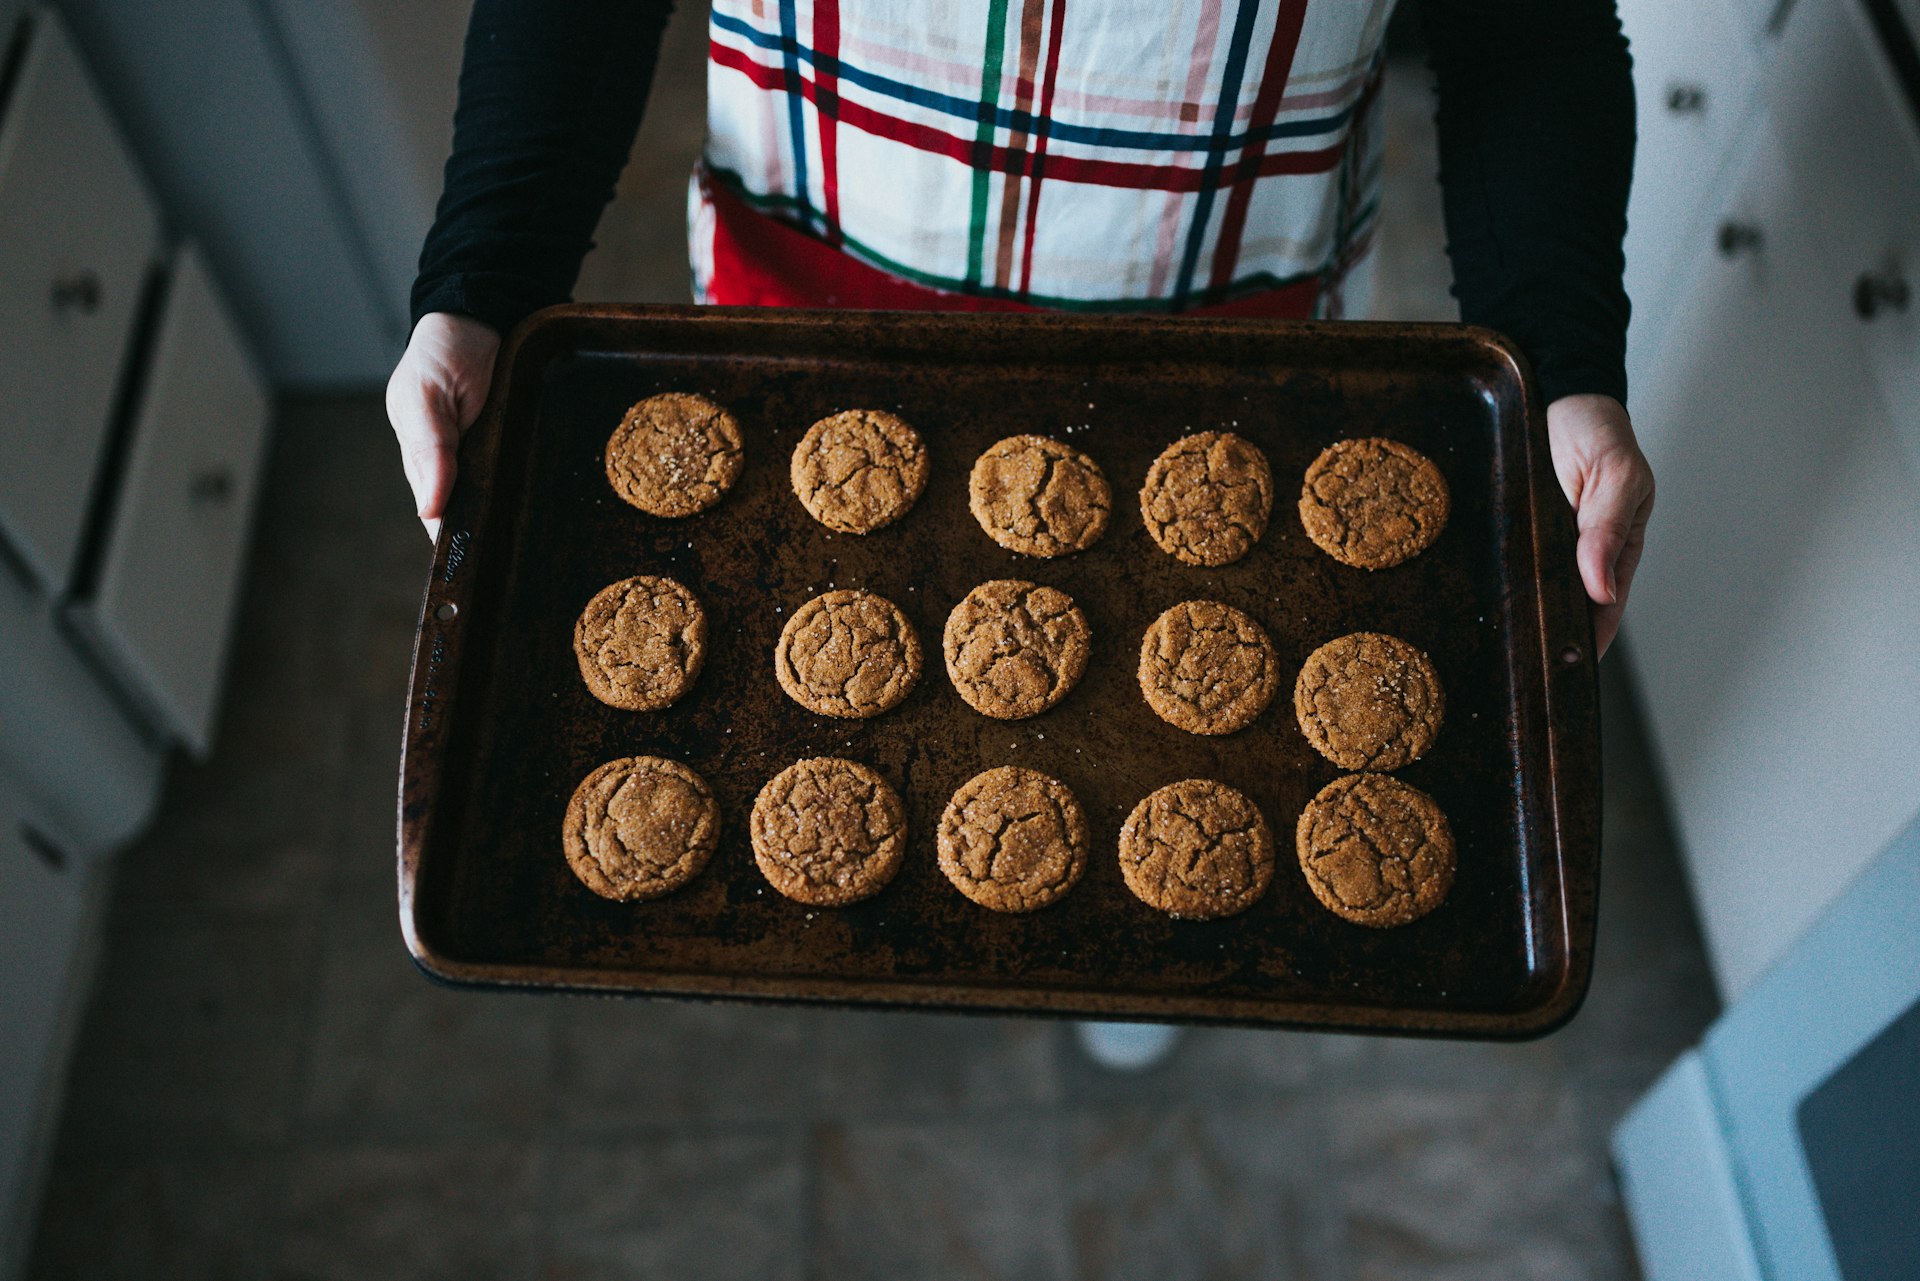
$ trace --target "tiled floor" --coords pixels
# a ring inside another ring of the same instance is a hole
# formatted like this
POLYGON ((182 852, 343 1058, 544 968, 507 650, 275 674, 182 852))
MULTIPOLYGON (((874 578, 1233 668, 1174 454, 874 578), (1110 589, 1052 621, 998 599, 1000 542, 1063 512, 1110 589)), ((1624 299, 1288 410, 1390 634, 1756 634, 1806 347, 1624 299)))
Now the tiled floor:
MULTIPOLYGON (((179 765, 156 829, 122 861, 102 975, 77 1054, 31 1273, 36 1278, 328 1279, 977 1278, 1613 1279, 1636 1275, 1603 1144, 1620 1112, 1714 1015, 1710 981, 1636 720, 1610 664, 1606 691, 1606 861, 1597 974, 1584 1012, 1560 1035, 1516 1046, 1207 1030, 1190 1033, 1164 1067, 1130 1077, 1090 1066, 1059 1023, 451 993, 411 969, 394 923, 392 794, 405 671, 426 555, 377 397, 291 404, 277 435, 219 747, 208 765, 179 765)), ((1423 90, 1416 75, 1395 78, 1383 311, 1406 317, 1447 313, 1423 90)), ((653 238, 653 267, 596 278, 615 297, 677 290, 677 240, 658 229, 679 203, 634 185, 658 207, 616 212, 602 254, 653 238)))

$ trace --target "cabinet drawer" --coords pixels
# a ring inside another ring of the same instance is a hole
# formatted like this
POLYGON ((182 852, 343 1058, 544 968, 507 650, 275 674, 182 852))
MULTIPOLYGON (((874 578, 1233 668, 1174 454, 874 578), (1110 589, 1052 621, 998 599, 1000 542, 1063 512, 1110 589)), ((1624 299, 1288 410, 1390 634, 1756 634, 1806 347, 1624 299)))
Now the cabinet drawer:
POLYGON ((1637 140, 1635 170, 1628 213, 1625 284, 1635 308, 1635 331, 1655 340, 1667 314, 1674 264, 1717 189, 1715 183, 1755 94, 1757 66, 1751 42, 1742 36, 1728 0, 1699 0, 1678 6, 1663 0, 1621 0, 1619 8, 1634 62, 1637 140))
POLYGON ((1920 128, 1862 11, 1847 0, 1799 0, 1779 38, 1778 56, 1784 74, 1769 82, 1768 99, 1791 164, 1821 198, 1810 202, 1827 269, 1818 288, 1845 306, 1865 348, 1877 385, 1903 433, 1920 475, 1920 128))
POLYGON ((0 533, 49 592, 62 592, 70 581, 120 375, 148 268, 156 257, 161 234, 155 206, 102 110, 69 40, 53 15, 43 10, 32 20, 22 61, 0 125, 0 369, 0 533))
POLYGON ((182 252, 167 294, 95 589, 89 598, 75 603, 75 614, 107 662, 167 733, 201 756, 209 749, 270 409, 269 395, 193 251, 182 252))

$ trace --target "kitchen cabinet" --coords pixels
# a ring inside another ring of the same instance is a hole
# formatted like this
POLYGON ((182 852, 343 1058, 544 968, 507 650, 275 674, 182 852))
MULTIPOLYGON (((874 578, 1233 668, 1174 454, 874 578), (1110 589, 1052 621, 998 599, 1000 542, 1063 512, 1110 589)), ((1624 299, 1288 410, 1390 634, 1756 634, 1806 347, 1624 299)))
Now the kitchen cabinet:
POLYGON ((1920 669, 1920 485, 1844 328, 1812 321, 1818 299, 1843 312, 1845 300, 1817 286, 1831 276, 1778 207, 1795 189, 1781 184, 1777 153, 1762 145, 1731 209, 1750 209, 1762 246, 1732 258, 1712 256, 1676 309, 1698 336, 1646 377, 1640 403, 1659 486, 1655 549, 1635 584, 1628 643, 1717 974, 1729 996, 1753 981, 1920 805, 1920 682, 1892 677, 1920 669))
POLYGON ((213 725, 268 420, 269 398, 194 251, 185 251, 175 264, 152 348, 96 582, 74 611, 102 658, 157 726, 200 757, 211 751, 213 725))
MULTIPOLYGON (((1891 1204, 1911 1205, 1912 1193, 1884 1181, 1877 1146, 1844 1137, 1846 1104, 1829 1104, 1840 1130, 1807 1119, 1850 1089, 1894 1098, 1884 1116, 1920 1110, 1920 1077, 1882 1073, 1884 1039, 1914 1036, 1920 900, 1913 892, 1920 838, 1920 448, 1920 342, 1908 276, 1920 247, 1920 127, 1858 0, 1740 3, 1755 68, 1754 89, 1723 157, 1704 133, 1670 155, 1655 144, 1654 165, 1704 176, 1661 209, 1662 224, 1629 221, 1627 253, 1637 291, 1628 351, 1632 410, 1660 489, 1623 634, 1726 1014, 1632 1111, 1612 1140, 1626 1204, 1649 1281, 1698 1276, 1839 1278, 1847 1251, 1888 1249, 1902 1217, 1814 1184, 1822 1163, 1891 1204)), ((1630 40, 1654 51, 1641 71, 1726 52, 1661 49, 1680 21, 1664 6, 1631 0, 1622 7, 1630 40)))
POLYGON ((1704 198, 1715 189, 1756 90, 1758 63, 1750 42, 1736 36, 1739 14, 1729 7, 1739 0, 1698 0, 1678 7, 1659 0, 1620 0, 1621 17, 1631 39, 1636 81, 1636 156, 1628 219, 1630 229, 1625 282, 1634 304, 1636 329, 1661 329, 1673 295, 1659 283, 1689 258, 1704 198))
POLYGON ((209 749, 271 404, 244 330, 235 324, 198 251, 166 237, 168 223, 58 16, 38 8, 0 27, 10 51, 0 62, 0 512, 0 1030, 0 1275, 10 1275, 39 1189, 44 1133, 57 1105, 71 1026, 95 945, 89 908, 111 855, 136 835, 153 811, 170 748, 209 749))
POLYGON ((1868 368, 1914 462, 1920 470, 1920 278, 1920 120, 1898 106, 1907 100, 1886 58, 1877 55, 1872 29, 1858 4, 1810 3, 1780 30, 1776 57, 1801 70, 1771 87, 1770 109, 1802 179, 1820 196, 1809 205, 1830 272, 1819 288, 1845 298, 1851 328, 1865 349, 1868 368))
MULTIPOLYGON (((1835 169, 1831 131, 1811 104, 1827 100, 1819 78, 1877 57, 1849 16, 1851 0, 1798 0, 1786 27, 1764 48, 1761 81, 1731 158, 1699 210, 1683 215, 1678 266, 1659 272, 1657 299, 1637 310, 1628 350, 1633 413, 1660 484, 1648 556, 1635 583, 1625 641, 1664 774, 1716 976, 1725 997, 1738 997, 1845 886, 1847 880, 1920 806, 1920 685, 1891 675, 1920 670, 1920 555, 1920 399, 1890 400, 1875 368, 1916 358, 1890 313, 1863 321, 1853 299, 1865 247, 1912 235, 1916 203, 1891 211, 1883 202, 1920 172, 1902 133, 1914 127, 1901 102, 1869 79, 1853 113, 1878 112, 1877 123, 1857 126, 1885 149, 1835 169)), ((1629 258, 1659 238, 1653 229, 1629 227, 1629 258)))
POLYGON ((1718 976, 1730 996, 1749 984, 1920 806, 1920 682, 1888 678, 1920 668, 1920 486, 1865 368, 1850 301, 1819 248, 1808 194, 1765 121, 1759 122, 1675 313, 1688 338, 1669 342, 1641 373, 1637 403, 1658 482, 1654 549, 1635 585, 1628 641, 1718 976))
POLYGON ((1756 629, 1776 602, 1770 568, 1789 556, 1806 523, 1794 509, 1809 480, 1827 468, 1830 422, 1862 409, 1833 401, 1848 390, 1806 376, 1801 360, 1816 368, 1838 369, 1848 361, 1847 336, 1832 316, 1817 324, 1803 309, 1818 302, 1819 264, 1805 224, 1804 194, 1793 185, 1777 142, 1764 124, 1754 129, 1735 168, 1729 195, 1700 226, 1683 286, 1669 292, 1686 337, 1637 354, 1631 382, 1642 442, 1657 477, 1655 548, 1634 584, 1632 620, 1636 645, 1673 658, 1642 667, 1640 686, 1659 721, 1671 790, 1687 794, 1715 769, 1705 758, 1727 731, 1722 693, 1748 666, 1756 629))
POLYGON ((0 103, 0 367, 8 394, 0 398, 0 671, 0 779, 11 780, 81 857, 107 853, 133 835, 152 807, 163 749, 176 744, 204 753, 210 745, 219 685, 271 406, 246 333, 235 323, 197 248, 162 242, 162 223, 58 16, 36 8, 13 31, 7 90, 0 103))
POLYGON ((8 33, 22 44, 0 122, 0 315, 6 318, 5 340, 0 345, 0 532, 36 579, 51 592, 65 590, 73 573, 121 376, 132 343, 137 306, 160 247, 159 216, 141 178, 96 99, 88 76, 59 23, 49 18, 8 33))

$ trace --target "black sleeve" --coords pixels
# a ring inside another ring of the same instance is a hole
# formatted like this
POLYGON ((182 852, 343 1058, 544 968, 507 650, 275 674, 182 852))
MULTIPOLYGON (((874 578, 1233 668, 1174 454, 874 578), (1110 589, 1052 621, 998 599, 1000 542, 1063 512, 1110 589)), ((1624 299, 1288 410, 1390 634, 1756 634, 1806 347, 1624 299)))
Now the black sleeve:
POLYGON ((1634 93, 1627 45, 1611 0, 1422 0, 1422 16, 1437 81, 1439 153, 1449 251, 1463 320, 1496 328, 1514 339, 1532 362, 1545 402, 1574 393, 1604 393, 1626 402, 1625 346, 1630 304, 1622 286, 1622 247, 1635 141, 1634 93))
POLYGON ((411 297, 412 320, 437 310, 470 315, 504 332, 534 310, 568 299, 602 210, 611 197, 638 130, 672 0, 475 0, 464 49, 453 145, 433 226, 426 239, 411 297))

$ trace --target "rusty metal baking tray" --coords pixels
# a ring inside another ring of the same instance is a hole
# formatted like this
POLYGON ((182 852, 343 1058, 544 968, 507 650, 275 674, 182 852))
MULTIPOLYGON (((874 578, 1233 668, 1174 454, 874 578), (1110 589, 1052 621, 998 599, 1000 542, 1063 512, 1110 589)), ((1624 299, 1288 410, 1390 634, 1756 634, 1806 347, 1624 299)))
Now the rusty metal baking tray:
POLYGON ((1552 477, 1541 410, 1523 362, 1497 334, 1456 326, 569 306, 541 313, 503 348, 487 410, 468 435, 423 605, 405 727, 399 832, 399 907, 408 948, 429 975, 460 984, 1348 1028, 1495 1037, 1535 1036, 1572 1015, 1589 979, 1598 871, 1598 712, 1590 617, 1575 580, 1571 518, 1552 477), (1447 692, 1447 718, 1434 749, 1398 775, 1433 795, 1449 815, 1460 853, 1450 898, 1414 925, 1378 931, 1340 921, 1314 901, 1292 854, 1292 831, 1306 800, 1340 773, 1301 737, 1286 693, 1304 657, 1323 640, 1361 629, 1396 633, 1430 652, 1447 692), (765 884, 750 855, 747 816, 760 785, 796 757, 841 754, 875 766, 905 798, 911 835, 906 866, 874 899, 831 911, 787 902, 765 884), (561 817, 576 782, 605 759, 644 752, 682 759, 709 779, 724 809, 724 836, 710 866, 677 894, 635 905, 602 901, 576 882, 560 852, 561 817), (1084 881, 1059 904, 1024 917, 988 913, 952 890, 935 865, 934 826, 950 794, 977 771, 1011 762, 1059 776, 1081 797, 1094 831, 1093 860, 1084 881), (1280 846, 1274 886, 1251 910, 1221 922, 1174 922, 1127 892, 1114 853, 1122 818, 1150 790, 1190 775, 1224 779, 1261 805, 1280 846), (1095 653, 1083 682, 1056 708, 1024 722, 989 721, 958 699, 937 657, 945 615, 975 584, 1009 576, 1056 585, 1076 598, 1094 627, 1095 653), (1437 460, 1453 491, 1451 522, 1431 549, 1399 567, 1371 574, 1336 563, 1306 540, 1293 506, 1305 467, 1328 442, 1364 433, 1397 437, 1437 460), (902 606, 930 650, 925 678, 897 710, 869 721, 830 721, 799 708, 778 689, 770 655, 790 610, 829 586, 867 586, 902 606), (1281 651, 1283 690, 1253 726, 1224 738, 1196 738, 1158 721, 1133 676, 1142 629, 1165 607, 1192 596, 1222 599, 1259 619, 1281 651), (668 573, 693 588, 709 611, 712 652, 692 693, 664 713, 631 713, 599 705, 583 687, 569 642, 577 612, 607 582, 638 573, 668 573), (1181 434, 1220 426, 1250 437, 1269 453, 1279 490, 1269 531, 1249 556, 1219 570, 1178 564, 1151 543, 1134 498, 1153 457, 1181 434), (1098 461, 1116 493, 1112 527, 1092 551, 1054 561, 1020 557, 991 544, 968 514, 966 480, 973 458, 996 438, 1023 431, 1060 435, 1098 461), (732 408, 747 435, 747 465, 735 490, 707 514, 670 522, 629 508, 606 485, 601 449, 629 404, 665 390, 698 391, 732 408), (812 421, 857 406, 892 409, 920 428, 934 459, 931 483, 906 519, 866 537, 833 534, 807 517, 788 485, 789 451, 812 421))

